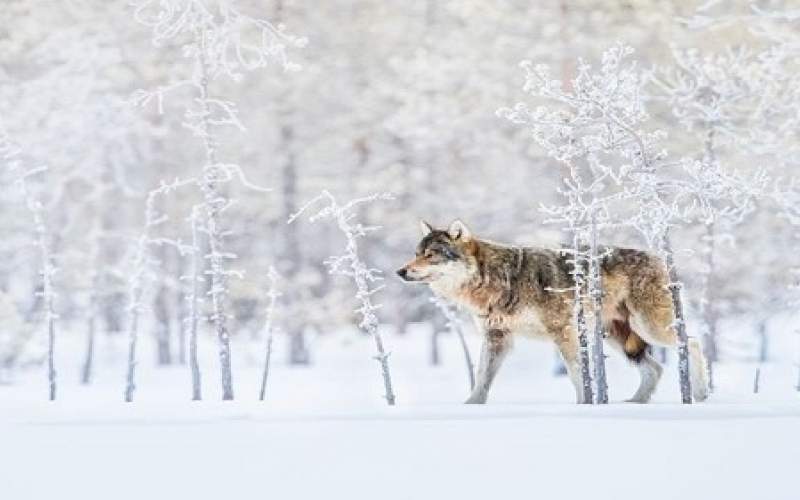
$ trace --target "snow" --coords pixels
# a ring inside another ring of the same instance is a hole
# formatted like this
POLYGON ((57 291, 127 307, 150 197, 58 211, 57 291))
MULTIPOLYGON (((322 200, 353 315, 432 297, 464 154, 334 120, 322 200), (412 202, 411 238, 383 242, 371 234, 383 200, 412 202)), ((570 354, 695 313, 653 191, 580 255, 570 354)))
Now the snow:
MULTIPOLYGON (((800 459, 800 400, 793 388, 794 366, 779 355, 797 340, 790 335, 774 336, 775 361, 762 367, 762 394, 747 394, 755 365, 740 363, 719 365, 719 389, 708 404, 680 406, 675 361, 671 360, 653 405, 620 404, 634 389, 636 372, 615 355, 608 360, 612 405, 582 407, 571 403, 574 393, 566 377, 552 377, 553 351, 547 344, 520 339, 499 376, 487 406, 463 405, 467 383, 457 338, 441 336, 442 366, 428 365, 429 335, 422 326, 405 337, 386 332, 398 400, 393 409, 381 402, 382 384, 370 337, 346 332, 314 338, 314 365, 300 368, 285 365, 283 336, 276 337, 274 362, 265 403, 258 403, 260 343, 237 338, 234 343, 234 379, 237 401, 221 402, 215 346, 208 335, 201 344, 205 401, 192 403, 187 367, 158 368, 148 362, 153 349, 144 336, 135 403, 124 404, 124 339, 102 336, 96 382, 88 388, 78 385, 80 335, 59 339, 59 401, 46 402, 46 378, 39 369, 20 373, 12 385, 0 386, 0 471, 2 498, 17 500, 56 498, 109 499, 175 498, 380 499, 592 498, 617 500, 644 496, 654 499, 697 498, 789 500, 798 497, 790 479, 800 459), (579 476, 575 474, 576 456, 585 449, 602 450, 603 456, 579 476)), ((467 338, 475 354, 478 338, 467 338)))

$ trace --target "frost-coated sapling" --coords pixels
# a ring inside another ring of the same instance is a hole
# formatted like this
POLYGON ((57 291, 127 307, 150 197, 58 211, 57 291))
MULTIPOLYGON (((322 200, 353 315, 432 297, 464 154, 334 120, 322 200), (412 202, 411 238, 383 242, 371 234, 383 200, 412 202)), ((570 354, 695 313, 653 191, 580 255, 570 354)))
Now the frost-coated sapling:
POLYGON ((32 221, 32 228, 35 235, 35 245, 39 254, 41 285, 41 292, 36 292, 42 296, 47 330, 47 357, 48 397, 50 401, 55 401, 57 394, 57 375, 55 365, 55 349, 56 331, 58 315, 55 310, 55 304, 56 295, 52 279, 58 270, 51 252, 50 234, 45 219, 46 215, 43 203, 33 192, 29 184, 31 177, 47 172, 47 167, 27 168, 21 158, 22 151, 11 139, 5 129, 4 124, 0 122, 0 157, 3 161, 3 168, 7 169, 20 191, 26 207, 30 214, 32 221))
MULTIPOLYGON (((612 206, 614 224, 630 226, 642 234, 649 246, 659 251, 667 267, 670 282, 669 287, 675 317, 673 325, 677 333, 678 343, 681 398, 684 403, 691 403, 692 395, 688 341, 686 330, 682 286, 678 276, 669 235, 669 229, 681 222, 681 204, 684 186, 667 170, 682 162, 669 163, 660 144, 665 135, 662 131, 648 131, 649 116, 646 109, 645 76, 636 63, 628 59, 634 49, 618 44, 604 52, 600 66, 596 69, 584 61, 579 62, 572 90, 565 90, 562 82, 553 78, 548 66, 523 63, 526 74, 526 91, 562 108, 554 111, 546 107, 531 109, 526 104, 519 104, 513 109, 501 109, 500 113, 515 122, 529 125, 536 140, 545 146, 551 156, 562 161, 582 158, 599 179, 586 184, 592 187, 589 192, 603 188, 594 183, 612 180, 616 183, 615 193, 602 204, 607 207, 613 201, 622 201, 612 206)), ((698 399, 705 399, 706 387, 696 387, 695 394, 698 399)), ((602 209, 589 214, 603 215, 602 209)))
POLYGON ((447 327, 451 333, 456 335, 463 353, 468 376, 469 386, 470 390, 474 390, 475 382, 474 365, 472 359, 464 334, 464 326, 454 307, 446 302, 443 298, 433 294, 430 300, 439 310, 445 318, 447 327))
POLYGON ((719 241, 733 243, 735 239, 732 229, 743 221, 755 208, 755 203, 763 194, 769 179, 761 169, 746 176, 724 165, 723 154, 736 147, 735 153, 751 155, 760 141, 754 139, 754 130, 758 129, 758 112, 765 89, 771 85, 769 71, 764 71, 764 60, 745 48, 725 50, 719 53, 703 53, 695 49, 685 50, 673 48, 674 64, 658 72, 652 79, 656 88, 656 98, 665 100, 677 120, 690 133, 703 132, 703 142, 699 161, 682 161, 685 176, 683 190, 693 200, 686 213, 689 221, 702 225, 700 283, 699 311, 703 324, 704 345, 708 364, 710 389, 714 387, 713 366, 718 359, 717 324, 719 315, 717 302, 718 292, 715 278, 717 263, 716 255, 720 250, 719 241))
POLYGON ((266 389, 268 380, 272 350, 275 316, 275 311, 277 300, 281 295, 278 289, 278 284, 279 276, 274 267, 270 267, 268 275, 269 287, 267 294, 268 303, 265 313, 265 321, 264 330, 266 339, 264 363, 263 367, 261 384, 259 396, 259 400, 264 401, 266 394, 266 389))
POLYGON ((329 257, 325 262, 330 273, 343 275, 352 279, 356 289, 355 297, 359 304, 357 311, 360 317, 359 327, 373 338, 377 352, 375 358, 379 362, 385 391, 384 397, 390 407, 395 404, 395 400, 388 360, 390 353, 385 350, 376 313, 381 306, 373 302, 372 296, 381 290, 383 286, 371 287, 372 284, 383 279, 381 270, 370 267, 363 261, 359 251, 358 240, 380 228, 375 226, 366 226, 354 220, 360 205, 380 200, 390 200, 394 198, 388 193, 380 193, 352 200, 342 205, 338 203, 334 196, 329 191, 324 191, 319 195, 312 199, 290 218, 288 222, 291 223, 314 205, 324 203, 324 207, 309 217, 310 223, 330 218, 347 240, 344 254, 329 257))
POLYGON ((127 304, 128 322, 127 328, 128 338, 128 356, 125 395, 125 402, 132 402, 136 388, 135 379, 135 373, 137 362, 137 355, 138 331, 141 314, 144 308, 144 300, 154 279, 156 262, 150 249, 151 245, 157 245, 170 244, 180 248, 180 242, 153 236, 153 229, 167 221, 167 216, 159 213, 156 207, 156 202, 159 197, 164 196, 175 190, 185 186, 194 184, 194 179, 182 180, 177 179, 169 183, 162 181, 160 185, 147 194, 145 202, 145 218, 143 227, 135 242, 132 259, 132 268, 127 278, 128 292, 127 304))

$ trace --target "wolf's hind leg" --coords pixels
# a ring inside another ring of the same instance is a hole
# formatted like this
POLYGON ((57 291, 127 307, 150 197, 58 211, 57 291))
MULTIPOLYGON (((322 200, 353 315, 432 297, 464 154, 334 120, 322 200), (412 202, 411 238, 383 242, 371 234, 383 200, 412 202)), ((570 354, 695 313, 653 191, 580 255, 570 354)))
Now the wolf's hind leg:
MULTIPOLYGON (((672 325, 674 318, 670 303, 670 308, 665 305, 658 307, 652 306, 648 308, 635 309, 631 317, 631 322, 636 332, 641 334, 645 341, 653 345, 659 345, 667 347, 676 347, 678 343, 677 336, 672 325)), ((709 394, 707 364, 699 343, 695 338, 688 338, 689 358, 689 367, 693 399, 698 402, 706 400, 709 394)))
POLYGON ((482 347, 478 371, 474 387, 469 397, 465 402, 468 404, 484 404, 487 400, 490 387, 505 357, 512 347, 512 340, 510 331, 498 329, 490 329, 485 332, 482 347))
POLYGON ((662 374, 663 368, 656 360, 645 351, 643 351, 639 358, 631 362, 638 368, 640 375, 640 385, 634 395, 626 401, 636 403, 648 403, 656 389, 662 374))
POLYGON ((624 354, 630 363, 638 369, 640 376, 640 385, 632 397, 625 401, 637 403, 648 403, 656 389, 663 371, 662 367, 648 352, 648 345, 637 333, 632 330, 629 323, 623 320, 614 320, 608 329, 610 344, 624 354))

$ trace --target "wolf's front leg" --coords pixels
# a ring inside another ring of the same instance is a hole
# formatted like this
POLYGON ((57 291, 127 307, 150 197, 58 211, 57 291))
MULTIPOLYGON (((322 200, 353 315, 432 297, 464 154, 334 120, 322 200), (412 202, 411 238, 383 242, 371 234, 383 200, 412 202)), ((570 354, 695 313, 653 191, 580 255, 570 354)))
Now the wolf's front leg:
POLYGON ((512 347, 512 337, 510 331, 499 329, 490 329, 485 332, 483 342, 480 359, 479 367, 474 387, 471 394, 465 403, 470 404, 484 404, 487 400, 490 387, 506 355, 512 347))

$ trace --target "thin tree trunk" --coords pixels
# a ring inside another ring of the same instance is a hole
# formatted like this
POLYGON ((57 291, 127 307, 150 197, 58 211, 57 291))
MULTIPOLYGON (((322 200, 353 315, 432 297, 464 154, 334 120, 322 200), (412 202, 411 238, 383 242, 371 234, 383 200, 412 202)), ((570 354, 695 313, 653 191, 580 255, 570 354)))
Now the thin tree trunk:
POLYGON ((132 274, 129 279, 128 298, 128 354, 125 396, 125 402, 132 402, 135 389, 135 370, 137 362, 136 350, 138 341, 138 325, 144 292, 148 278, 148 268, 150 258, 148 254, 149 237, 151 228, 156 223, 155 198, 158 191, 152 191, 146 196, 145 209, 145 221, 143 230, 137 241, 132 274))
POLYGON ((171 352, 170 331, 170 318, 167 300, 169 295, 167 291, 166 286, 162 283, 155 298, 154 311, 154 316, 156 320, 156 331, 157 363, 162 366, 171 364, 172 360, 171 352))
POLYGON ((760 363, 767 362, 769 357, 769 340, 767 332, 767 322, 766 318, 762 318, 758 324, 759 352, 758 358, 760 363))
POLYGON ((84 361, 81 368, 81 384, 86 385, 90 384, 92 375, 97 322, 99 315, 99 304, 100 276, 99 270, 101 255, 99 237, 98 231, 100 231, 102 224, 102 219, 98 216, 94 218, 94 224, 92 236, 92 244, 90 254, 91 275, 87 315, 87 328, 86 349, 84 357, 84 361))
POLYGON ((470 390, 474 389, 475 383, 474 365, 471 356, 462 328, 458 324, 455 329, 455 332, 459 340, 460 345, 464 356, 469 382, 470 390))
POLYGON ((704 350, 707 360, 709 383, 710 390, 714 388, 714 365, 718 358, 715 303, 713 276, 715 267, 715 225, 712 221, 704 225, 705 233, 703 239, 705 244, 704 253, 705 260, 701 276, 701 289, 700 314, 703 320, 705 330, 704 335, 704 350))
POLYGON ((798 364, 797 377, 796 391, 800 392, 800 364, 798 364))
POLYGON ((463 353, 469 381, 470 390, 474 389, 475 383, 475 375, 474 364, 464 334, 461 322, 452 308, 439 297, 433 296, 431 300, 443 314, 446 320, 448 329, 457 336, 463 353))
MULTIPOLYGON (((716 269, 715 254, 715 213, 705 221, 704 227, 705 233, 703 237, 705 245, 704 252, 705 261, 701 276, 701 317, 703 321, 705 331, 703 336, 710 390, 714 390, 714 366, 718 359, 718 350, 716 324, 716 287, 713 281, 716 269)), ((710 121, 707 125, 707 132, 704 144, 704 151, 703 164, 705 169, 712 169, 717 161, 715 146, 716 125, 710 121)))
POLYGON ((39 250, 41 262, 42 296, 47 326, 48 336, 47 344, 48 348, 47 362, 48 370, 49 401, 55 401, 57 389, 56 383, 55 354, 56 316, 54 305, 54 293, 52 279, 55 269, 52 256, 50 252, 49 234, 45 224, 42 205, 29 194, 23 179, 23 187, 28 206, 33 218, 34 226, 37 237, 37 245, 39 250))
MULTIPOLYGON (((288 219, 297 209, 297 187, 298 181, 296 160, 293 151, 294 129, 285 123, 281 128, 281 135, 282 147, 286 152, 286 158, 282 170, 282 187, 284 219, 288 219)), ((285 244, 283 249, 286 267, 281 271, 289 282, 293 282, 298 270, 298 264, 302 258, 302 252, 299 242, 296 225, 289 225, 284 232, 285 244)), ((296 365, 307 365, 311 361, 306 340, 305 325, 295 320, 289 326, 289 363, 296 365)), ((298 304, 298 295, 296 291, 289 297, 294 302, 290 305, 296 308, 298 304)))
POLYGON ((432 366, 438 366, 441 364, 439 343, 440 331, 435 325, 431 332, 430 339, 430 354, 429 361, 432 366))
MULTIPOLYGON (((81 382, 83 385, 87 385, 91 382, 94 354, 94 347, 96 331, 96 318, 94 312, 94 307, 90 306, 90 311, 87 323, 87 339, 85 356, 81 371, 81 382)), ((92 303, 95 299, 91 299, 92 303)))
POLYGON ((273 337, 271 330, 267 335, 265 355, 259 398, 260 402, 265 400, 267 384, 269 375, 271 358, 272 351, 273 337))
POLYGON ((208 87, 209 83, 208 65, 206 58, 205 33, 199 31, 196 35, 198 65, 200 69, 199 100, 202 110, 201 129, 206 155, 206 165, 204 166, 200 186, 204 199, 204 205, 207 216, 205 228, 208 236, 209 250, 208 260, 210 265, 211 287, 210 293, 213 312, 212 318, 219 344, 219 352, 222 393, 222 400, 234 400, 230 339, 225 308, 225 300, 227 296, 227 276, 225 270, 224 238, 220 223, 221 213, 227 206, 228 200, 219 192, 218 177, 217 144, 211 133, 209 119, 211 112, 208 101, 209 97, 208 87))
MULTIPOLYGON (((287 220, 297 211, 298 175, 298 166, 294 150, 295 134, 287 108, 281 108, 279 113, 280 127, 280 148, 285 154, 285 158, 281 167, 281 193, 283 197, 283 220, 287 220)), ((289 351, 288 355, 289 363, 295 365, 307 365, 311 362, 311 358, 306 337, 306 325, 300 320, 303 316, 299 314, 294 314, 290 323, 285 325, 289 340, 289 351)), ((284 244, 282 250, 285 263, 279 270, 289 284, 294 283, 298 269, 298 265, 303 259, 301 246, 298 238, 297 229, 294 225, 290 225, 284 229, 284 244)), ((278 24, 286 22, 285 7, 283 0, 276 0, 274 4, 273 19, 278 24)), ((286 301, 287 305, 295 310, 299 308, 299 295, 296 290, 288 289, 286 301)))
POLYGON ((198 306, 199 283, 201 278, 200 273, 200 266, 197 264, 200 257, 199 237, 199 233, 197 225, 199 217, 196 206, 192 212, 191 218, 192 252, 190 262, 190 277, 191 281, 190 294, 188 298, 189 306, 189 360, 192 384, 192 400, 197 401, 202 400, 201 387, 201 376, 198 359, 198 348, 197 344, 198 334, 198 319, 199 315, 198 306))
POLYGON ((581 371, 582 387, 582 404, 592 404, 594 397, 593 393, 589 347, 588 342, 588 331, 585 318, 585 314, 583 301, 584 281, 585 283, 581 251, 581 240, 579 230, 575 229, 573 243, 573 273, 574 285, 573 308, 573 319, 574 325, 577 331, 578 341, 578 358, 581 371))
POLYGON ((344 213, 339 213, 337 220, 339 227, 348 238, 348 252, 350 259, 351 274, 357 291, 356 296, 361 303, 362 318, 361 327, 373 337, 377 353, 375 358, 380 364, 385 391, 385 398, 388 405, 393 406, 395 401, 388 359, 389 355, 385 350, 378 326, 378 320, 374 313, 375 307, 371 304, 370 290, 365 273, 365 267, 358 257, 358 246, 354 232, 348 221, 348 217, 344 213))
MULTIPOLYGON (((56 400, 55 341, 57 316, 54 305, 54 293, 52 278, 56 271, 54 260, 51 251, 52 242, 46 225, 43 205, 30 193, 27 181, 27 177, 43 170, 41 169, 24 171, 18 180, 21 187, 26 206, 32 217, 33 227, 36 237, 36 244, 41 262, 39 272, 41 279, 42 292, 34 294, 34 305, 41 299, 44 309, 48 333, 48 348, 47 361, 48 367, 49 401, 56 400)), ((9 164, 12 170, 21 166, 21 161, 16 158, 21 152, 11 141, 0 122, 0 158, 9 164)), ((35 285, 34 290, 39 288, 35 285)))
POLYGON ((265 397, 270 367, 273 339, 273 328, 275 309, 277 300, 280 295, 277 289, 277 285, 278 275, 275 269, 271 268, 269 273, 270 287, 268 293, 268 303, 265 316, 265 325, 266 343, 265 354, 261 385, 259 397, 259 401, 264 401, 265 397))
POLYGON ((53 301, 51 297, 48 301, 48 371, 49 393, 49 400, 53 402, 56 398, 56 379, 57 375, 55 367, 55 336, 56 332, 55 325, 55 314, 53 310, 53 301))
POLYGON ((692 404, 692 393, 690 373, 690 362, 688 348, 688 336, 686 330, 684 308, 681 291, 683 286, 674 263, 674 256, 667 231, 662 235, 662 251, 667 269, 670 282, 668 286, 670 292, 675 318, 673 327, 676 331, 678 343, 678 355, 679 359, 678 366, 681 395, 682 403, 687 404, 692 404))
POLYGON ((761 368, 760 366, 756 368, 754 377, 753 388, 753 392, 757 394, 758 392, 759 394, 760 384, 760 380, 761 368))
POLYGON ((175 301, 175 320, 178 337, 178 363, 185 366, 187 362, 187 312, 187 300, 183 274, 185 271, 185 266, 183 254, 179 254, 177 266, 178 290, 174 295, 175 301))
POLYGON ((385 397, 387 404, 391 406, 395 405, 395 395, 393 390, 390 372, 388 362, 388 355, 385 350, 381 336, 378 330, 377 324, 373 324, 368 327, 368 330, 373 338, 375 343, 377 354, 374 358, 380 363, 383 382, 385 390, 385 397))
POLYGON ((601 404, 608 404, 608 392, 605 363, 604 342, 606 335, 602 314, 602 299, 603 289, 597 238, 598 227, 593 213, 591 223, 590 234, 590 255, 589 260, 591 277, 590 278, 590 294, 593 306, 594 320, 593 357, 594 374, 596 389, 596 403, 601 404))
POLYGON ((128 326, 128 373, 126 378, 125 393, 125 402, 129 403, 133 402, 133 394, 136 389, 136 346, 138 335, 137 335, 139 323, 138 298, 137 301, 130 305, 135 309, 131 313, 130 322, 128 326))

